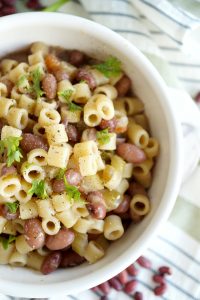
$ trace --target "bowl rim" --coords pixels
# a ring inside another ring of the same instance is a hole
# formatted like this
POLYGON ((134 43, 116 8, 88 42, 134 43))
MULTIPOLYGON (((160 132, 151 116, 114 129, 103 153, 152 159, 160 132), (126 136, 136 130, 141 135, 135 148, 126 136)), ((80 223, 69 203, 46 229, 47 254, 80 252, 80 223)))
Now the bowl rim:
POLYGON ((0 18, 0 31, 8 29, 12 27, 30 23, 33 27, 35 23, 41 22, 41 24, 50 25, 52 18, 56 25, 69 26, 70 23, 77 27, 81 25, 81 29, 94 35, 94 32, 97 38, 111 40, 114 49, 119 43, 121 49, 124 48, 123 51, 127 55, 131 55, 138 59, 143 67, 144 67, 152 87, 163 101, 165 104, 165 109, 168 126, 170 123, 170 153, 173 153, 169 167, 168 177, 166 182, 166 186, 163 194, 161 203, 148 227, 144 230, 142 234, 137 240, 137 249, 134 249, 134 255, 132 252, 134 245, 116 259, 108 264, 103 266, 91 273, 75 279, 65 282, 47 283, 41 282, 41 284, 33 283, 16 283, 12 281, 12 289, 9 281, 1 278, 0 283, 0 289, 3 293, 19 297, 30 297, 30 292, 32 297, 42 297, 55 296, 80 292, 97 285, 111 278, 120 272, 137 259, 147 246, 152 238, 158 231, 161 226, 167 219, 174 205, 179 189, 181 182, 181 164, 182 160, 181 143, 182 135, 180 125, 176 119, 170 102, 166 85, 156 69, 142 53, 132 44, 127 40, 107 27, 92 21, 76 16, 62 13, 32 12, 26 12, 0 18), (106 33, 106 38, 101 36, 106 33), (82 284, 77 285, 78 281, 82 284))

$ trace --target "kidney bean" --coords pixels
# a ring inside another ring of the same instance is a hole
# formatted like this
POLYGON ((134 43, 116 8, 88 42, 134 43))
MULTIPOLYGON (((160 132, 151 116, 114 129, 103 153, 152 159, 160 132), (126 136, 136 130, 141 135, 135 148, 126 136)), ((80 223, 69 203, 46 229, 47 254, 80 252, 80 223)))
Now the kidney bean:
POLYGON ((99 191, 95 191, 93 192, 89 192, 87 196, 87 202, 94 203, 100 203, 98 202, 104 203, 104 201, 103 194, 99 191))
POLYGON ((48 255, 45 258, 42 264, 41 268, 41 272, 45 275, 46 275, 56 270, 59 266, 61 261, 62 255, 60 251, 56 251, 52 252, 48 255))
POLYGON ((91 203, 93 202, 91 202, 86 205, 89 212, 92 217, 98 219, 104 219, 106 215, 106 208, 104 204, 100 202, 91 203))
POLYGON ((99 292, 99 290, 98 286, 97 286, 90 289, 94 292, 99 292))
POLYGON ((129 77, 125 75, 116 83, 115 87, 117 90, 119 98, 120 97, 125 96, 127 94, 131 87, 131 81, 129 77))
POLYGON ((135 280, 130 280, 132 281, 127 282, 124 288, 124 292, 131 295, 135 291, 136 287, 138 284, 139 283, 135 280))
POLYGON ((108 131, 111 132, 115 132, 115 129, 117 124, 117 120, 115 117, 110 120, 106 120, 102 119, 101 123, 100 121, 99 127, 102 129, 107 129, 108 127, 108 131))
POLYGON ((76 169, 70 168, 72 169, 68 169, 65 173, 66 178, 68 183, 72 185, 77 186, 81 183, 82 179, 82 177, 79 171, 76 169))
POLYGON ((0 215, 2 215, 5 219, 9 220, 13 220, 18 218, 19 216, 19 209, 15 212, 17 213, 11 213, 6 205, 1 205, 0 208, 0 215))
POLYGON ((77 127, 71 124, 69 124, 66 126, 66 130, 69 141, 76 142, 78 142, 80 139, 80 135, 77 128, 75 128, 77 127))
POLYGON ((0 80, 2 81, 1 82, 5 84, 7 88, 7 97, 9 97, 11 93, 13 86, 14 88, 14 83, 13 85, 12 81, 8 80, 10 79, 5 78, 0 80))
POLYGON ((128 277, 128 272, 125 270, 123 271, 117 275, 118 278, 121 283, 121 284, 125 285, 128 281, 129 280, 128 277))
POLYGON ((59 70, 54 71, 54 75, 56 79, 58 82, 64 80, 68 80, 69 78, 69 76, 66 71, 62 69, 57 69, 59 70))
POLYGON ((162 275, 154 274, 152 278, 154 282, 161 284, 165 284, 166 283, 165 279, 162 275))
POLYGON ((108 300, 110 299, 106 296, 103 296, 99 299, 102 300, 108 300))
POLYGON ((44 245, 45 241, 45 233, 42 227, 40 220, 36 218, 32 218, 25 221, 24 228, 24 236, 27 242, 33 249, 37 249, 42 247, 44 245))
POLYGON ((90 88, 90 89, 94 89, 96 86, 96 82, 93 76, 89 71, 90 70, 84 69, 86 68, 82 68, 80 69, 79 69, 76 75, 76 80, 79 81, 83 80, 86 81, 90 88))
POLYGON ((62 228, 64 229, 60 229, 58 233, 54 235, 48 236, 47 237, 45 243, 46 247, 51 250, 60 250, 65 248, 72 244, 73 241, 75 236, 73 231, 70 230, 66 228, 62 228))
POLYGON ((119 205, 113 212, 117 214, 126 213, 129 209, 130 201, 131 199, 129 195, 124 195, 123 199, 121 203, 119 205))
POLYGON ((200 93, 199 91, 195 97, 195 101, 198 103, 200 103, 200 93))
POLYGON ((48 143, 46 139, 40 136, 35 135, 30 133, 26 133, 24 134, 23 134, 21 142, 20 140, 20 145, 23 151, 27 153, 34 149, 40 148, 45 150, 48 151, 48 143))
POLYGON ((63 252, 63 254, 62 259, 60 265, 60 266, 64 268, 69 267, 74 267, 81 264, 85 261, 85 259, 72 250, 67 250, 69 251, 63 252))
POLYGON ((69 51, 68 55, 68 59, 69 63, 77 67, 83 64, 85 60, 85 54, 82 52, 78 50, 71 50, 73 51, 69 51))
POLYGON ((135 222, 135 224, 140 222, 143 218, 143 217, 139 215, 134 212, 130 211, 131 218, 133 222, 134 224, 135 222))
POLYGON ((17 169, 13 166, 8 167, 5 165, 4 165, 1 170, 1 176, 12 174, 17 172, 17 169))
POLYGON ((120 281, 116 278, 114 277, 115 278, 111 278, 109 281, 110 285, 116 290, 118 291, 122 290, 122 285, 120 281))
POLYGON ((140 184, 135 182, 131 182, 129 186, 128 191, 129 195, 132 197, 137 194, 147 195, 145 194, 147 194, 145 188, 140 184))
POLYGON ((161 275, 166 275, 164 274, 171 275, 172 275, 172 271, 171 271, 170 267, 166 266, 161 266, 158 270, 161 275))
POLYGON ((146 156, 145 152, 136 146, 132 144, 128 143, 123 143, 118 145, 117 146, 117 154, 122 157, 122 158, 128 162, 133 163, 138 163, 142 162, 146 160, 146 156))
POLYGON ((167 289, 167 285, 166 284, 162 284, 154 288, 154 290, 153 290, 155 295, 157 296, 161 296, 165 293, 167 289))
POLYGON ((140 256, 136 261, 141 267, 149 269, 151 268, 152 264, 150 260, 143 256, 140 256))
POLYGON ((42 80, 42 87, 48 99, 54 99, 56 97, 57 87, 57 83, 56 79, 54 75, 49 73, 50 74, 46 74, 42 80))
POLYGON ((59 68, 60 70, 60 60, 53 54, 47 54, 45 58, 45 61, 47 68, 50 72, 56 72, 59 68))
POLYGON ((108 281, 107 281, 103 283, 98 286, 98 287, 102 292, 103 294, 108 295, 111 291, 111 289, 108 281))
POLYGON ((54 179, 52 182, 52 188, 53 192, 58 193, 63 193, 61 192, 65 191, 65 185, 63 179, 54 179))
POLYGON ((129 275, 133 276, 137 276, 139 274, 139 270, 136 268, 134 264, 131 265, 126 269, 129 274, 129 275))
POLYGON ((134 299, 135 300, 143 300, 143 294, 141 292, 137 291, 138 292, 135 292, 133 297, 134 299))
POLYGON ((81 140, 82 142, 87 141, 93 140, 91 141, 96 141, 97 137, 97 130, 94 128, 87 128, 89 129, 85 129, 82 134, 81 140))

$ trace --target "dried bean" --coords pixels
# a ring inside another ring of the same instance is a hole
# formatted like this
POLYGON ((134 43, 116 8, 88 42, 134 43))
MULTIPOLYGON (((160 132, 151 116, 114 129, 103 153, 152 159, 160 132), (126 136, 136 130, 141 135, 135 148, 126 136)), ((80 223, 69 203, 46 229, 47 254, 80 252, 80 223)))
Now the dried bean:
POLYGON ((151 268, 152 264, 150 260, 143 256, 140 256, 137 260, 137 262, 141 267, 149 269, 151 268))
POLYGON ((135 292, 133 297, 134 299, 135 300, 143 300, 143 294, 141 292, 137 291, 138 292, 135 292))
POLYGON ((110 299, 106 296, 103 296, 99 299, 102 300, 108 300, 110 299))
POLYGON ((110 285, 116 290, 118 291, 122 290, 122 285, 118 279, 114 277, 115 278, 111 278, 109 281, 110 285))
POLYGON ((17 171, 15 167, 13 166, 8 167, 5 165, 4 165, 1 170, 1 176, 12 174, 16 173, 17 171))
POLYGON ((25 221, 24 228, 24 236, 27 242, 33 249, 37 249, 42 247, 44 245, 45 241, 45 233, 42 227, 41 223, 39 219, 33 218, 34 219, 29 219, 25 221))
POLYGON ((83 68, 82 68, 80 69, 79 69, 76 75, 76 80, 79 81, 83 80, 86 81, 90 88, 90 89, 94 89, 96 86, 96 82, 93 76, 89 71, 90 70, 87 70, 83 68))
POLYGON ((164 274, 171 275, 172 275, 172 271, 171 271, 170 267, 166 266, 163 266, 158 269, 158 270, 161 275, 166 275, 164 274))
POLYGON ((104 201, 103 194, 99 191, 94 191, 96 192, 92 192, 88 193, 87 198, 87 202, 94 203, 100 203, 98 202, 104 203, 104 201))
POLYGON ((102 119, 101 124, 100 122, 99 126, 101 129, 107 129, 108 127, 108 131, 111 132, 115 132, 115 129, 117 124, 117 120, 115 117, 110 120, 106 120, 102 119))
POLYGON ((90 289, 94 292, 99 292, 99 290, 98 286, 97 286, 90 289))
POLYGON ((73 168, 69 169, 65 172, 65 174, 67 181, 70 185, 79 186, 82 180, 82 177, 80 173, 77 169, 71 169, 73 168))
POLYGON ((30 133, 25 133, 24 135, 23 133, 22 139, 20 143, 20 145, 23 151, 27 153, 34 149, 40 148, 45 150, 48 151, 48 145, 47 140, 40 136, 35 135, 30 133))
POLYGON ((167 285, 166 284, 162 284, 154 288, 154 290, 153 290, 155 295, 157 296, 161 296, 165 293, 167 289, 167 285))
POLYGON ((84 53, 78 50, 73 50, 71 51, 70 51, 68 55, 68 59, 69 63, 77 67, 78 67, 84 63, 85 57, 84 53))
POLYGON ((71 229, 64 228, 62 229, 58 230, 60 231, 55 235, 49 236, 47 236, 45 244, 48 249, 53 250, 60 250, 65 248, 72 244, 73 241, 75 236, 73 231, 69 230, 71 229))
POLYGON ((0 215, 2 215, 5 219, 9 220, 13 220, 18 218, 19 216, 19 210, 16 211, 16 213, 11 213, 6 205, 1 205, 0 208, 0 215))
POLYGON ((55 76, 51 74, 46 74, 48 75, 45 75, 42 81, 42 87, 48 99, 54 99, 56 97, 57 87, 57 82, 55 76))
POLYGON ((54 179, 52 183, 52 188, 53 192, 58 193, 63 193, 61 192, 65 191, 65 185, 63 179, 54 179))
POLYGON ((133 276, 137 276, 139 272, 139 271, 135 266, 133 263, 132 265, 131 265, 126 269, 129 274, 129 275, 133 276))
POLYGON ((166 283, 165 279, 162 275, 154 274, 152 278, 154 282, 161 284, 165 284, 166 283))
POLYGON ((108 281, 107 281, 103 283, 98 286, 98 287, 102 292, 103 294, 108 295, 110 293, 111 289, 108 281))
POLYGON ((45 275, 46 275, 54 271, 59 267, 61 260, 61 252, 57 251, 53 251, 55 252, 51 252, 48 256, 46 256, 42 264, 41 268, 41 272, 45 275))
POLYGON ((134 290, 135 292, 136 287, 138 284, 139 283, 135 280, 130 280, 132 281, 127 282, 124 288, 124 292, 128 294, 133 294, 134 290))
POLYGON ((121 283, 121 284, 125 285, 128 281, 128 272, 125 270, 123 271, 117 275, 118 278, 121 283))
POLYGON ((200 93, 199 91, 195 97, 195 101, 198 103, 200 103, 200 93))
POLYGON ((118 145, 117 146, 117 154, 122 157, 122 158, 128 162, 133 163, 138 163, 142 162, 146 159, 146 155, 145 152, 136 146, 132 144, 128 143, 123 143, 118 145))
POLYGON ((74 267, 81 264, 85 261, 85 259, 72 250, 67 250, 69 251, 63 252, 63 254, 62 259, 60 265, 60 266, 64 268, 69 267, 74 267))
POLYGON ((117 214, 122 214, 126 213, 129 209, 130 201, 131 199, 129 195, 124 195, 123 198, 122 202, 119 205, 113 212, 117 214))
POLYGON ((131 81, 129 77, 125 75, 117 82, 117 84, 115 86, 117 90, 119 98, 120 97, 125 96, 127 94, 131 87, 131 81))
POLYGON ((69 78, 69 76, 66 71, 62 69, 57 69, 59 70, 54 71, 54 75, 56 79, 58 82, 64 80, 68 80, 69 78))
POLYGON ((66 126, 66 130, 69 141, 74 142, 78 142, 80 138, 80 135, 76 127, 76 126, 69 124, 66 126))

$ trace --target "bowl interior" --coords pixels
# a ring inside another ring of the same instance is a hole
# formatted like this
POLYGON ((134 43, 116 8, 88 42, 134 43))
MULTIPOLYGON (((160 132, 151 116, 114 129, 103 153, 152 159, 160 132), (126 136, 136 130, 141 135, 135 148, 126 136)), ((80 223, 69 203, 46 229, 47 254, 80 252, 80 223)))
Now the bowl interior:
POLYGON ((38 13, 36 18, 36 14, 26 14, 22 17, 16 16, 6 18, 0 22, 0 33, 1 39, 0 56, 26 46, 35 41, 42 41, 51 45, 57 45, 67 48, 83 50, 90 55, 99 58, 104 58, 109 55, 117 57, 123 64, 123 68, 133 82, 133 89, 145 105, 145 110, 150 121, 152 133, 159 141, 160 145, 160 154, 155 169, 153 183, 150 192, 152 208, 150 213, 140 224, 131 226, 120 240, 112 244, 104 258, 94 265, 85 264, 79 267, 59 271, 47 276, 40 275, 39 273, 31 270, 19 268, 13 268, 6 266, 0 266, 0 277, 3 281, 0 284, 0 289, 9 294, 9 289, 6 291, 8 281, 14 290, 10 294, 21 296, 27 296, 29 292, 26 288, 28 284, 37 285, 37 288, 31 290, 31 296, 47 296, 58 293, 68 293, 77 292, 83 289, 93 286, 98 283, 107 279, 121 270, 125 267, 139 255, 147 242, 168 212, 172 204, 171 196, 174 197, 172 184, 177 185, 176 178, 177 174, 176 165, 178 147, 177 142, 176 130, 169 106, 159 77, 136 49, 132 48, 126 41, 99 25, 94 24, 76 17, 52 14, 46 15, 38 13), (172 143, 177 150, 173 150, 172 143), (171 122, 171 130, 169 126, 171 122))

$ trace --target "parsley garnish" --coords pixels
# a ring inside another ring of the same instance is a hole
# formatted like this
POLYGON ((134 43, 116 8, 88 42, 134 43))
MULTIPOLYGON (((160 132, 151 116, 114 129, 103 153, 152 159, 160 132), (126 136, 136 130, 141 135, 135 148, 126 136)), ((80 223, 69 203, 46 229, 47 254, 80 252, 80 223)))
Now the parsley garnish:
POLYGON ((96 136, 99 144, 102 145, 104 145, 110 142, 110 135, 108 129, 108 128, 105 129, 97 132, 96 136))
POLYGON ((66 177, 67 176, 63 176, 65 187, 65 191, 66 189, 67 194, 69 197, 71 201, 78 201, 80 200, 80 196, 81 194, 78 189, 78 188, 72 185, 68 184, 66 177))
POLYGON ((5 250, 7 250, 9 245, 10 244, 16 240, 16 237, 12 235, 11 236, 10 234, 8 238, 1 236, 0 237, 0 242, 1 242, 4 249, 5 250))
POLYGON ((42 75, 40 69, 38 68, 36 69, 32 72, 31 73, 32 85, 30 89, 31 92, 34 92, 37 98, 41 97, 44 93, 41 89, 40 84, 41 78, 42 80, 42 75))
POLYGON ((108 57, 106 61, 102 63, 95 65, 94 64, 94 68, 101 72, 102 73, 107 77, 110 78, 110 77, 114 77, 119 75, 121 71, 121 63, 117 58, 110 56, 112 57, 108 57))
POLYGON ((64 169, 60 168, 60 171, 59 169, 57 176, 56 174, 56 179, 63 179, 64 177, 64 173, 65 175, 66 168, 62 168, 64 169))
POLYGON ((17 87, 24 87, 28 89, 29 85, 28 81, 28 77, 27 74, 22 74, 24 75, 21 75, 17 83, 17 87))
POLYGON ((1 155, 6 147, 7 153, 7 166, 10 167, 16 160, 16 162, 20 162, 20 160, 23 156, 22 155, 21 150, 19 146, 19 143, 22 138, 20 137, 9 137, 5 139, 0 141, 0 154, 1 152, 1 155))
POLYGON ((72 102, 70 102, 69 101, 68 106, 69 111, 75 112, 76 111, 81 111, 82 109, 82 107, 72 102))
POLYGON ((19 206, 19 202, 17 201, 13 203, 6 202, 8 203, 5 203, 6 207, 8 208, 9 212, 14 214, 14 212, 15 214, 19 206))
POLYGON ((69 111, 70 111, 74 112, 79 110, 80 112, 82 109, 82 107, 72 102, 70 99, 73 93, 73 90, 71 89, 67 89, 69 90, 65 90, 61 92, 58 92, 58 96, 59 96, 63 97, 65 101, 68 105, 68 107, 69 111))
POLYGON ((34 194, 38 196, 39 198, 44 199, 48 197, 48 195, 46 191, 45 181, 43 180, 35 180, 32 182, 32 186, 31 188, 28 192, 28 194, 32 195, 34 194))

